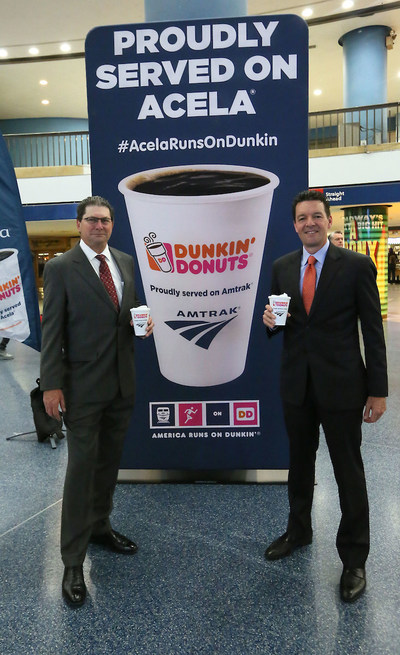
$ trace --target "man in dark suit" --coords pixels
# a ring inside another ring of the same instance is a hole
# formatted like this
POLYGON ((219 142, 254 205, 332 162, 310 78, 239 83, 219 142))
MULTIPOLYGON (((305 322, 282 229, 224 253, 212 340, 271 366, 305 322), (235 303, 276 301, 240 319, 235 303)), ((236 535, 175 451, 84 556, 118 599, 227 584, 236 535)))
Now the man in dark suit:
MULTIPOLYGON (((316 452, 319 440, 319 425, 323 427, 338 487, 342 515, 336 542, 343 569, 340 584, 341 599, 347 602, 356 600, 363 592, 366 584, 365 565, 369 550, 369 509, 361 450, 361 422, 376 422, 386 410, 387 382, 386 355, 375 267, 370 257, 331 245, 326 237, 332 222, 329 205, 321 192, 305 191, 297 195, 293 202, 294 227, 303 245, 301 250, 287 254, 273 263, 271 294, 287 293, 291 298, 287 322, 285 326, 281 373, 281 394, 290 450, 289 477, 288 481, 289 517, 286 532, 268 547, 265 554, 267 559, 274 560, 290 555, 296 548, 312 543, 311 511, 313 496, 316 452), (362 329, 366 365, 362 358, 359 341, 358 320, 362 329), (310 288, 309 280, 314 276, 314 285, 305 305, 301 294, 308 296, 310 288)), ((275 326, 275 318, 270 305, 266 305, 263 320, 270 337, 281 330, 275 326)))
MULTIPOLYGON (((112 529, 109 518, 124 438, 130 419, 134 403, 135 382, 134 373, 134 336, 129 309, 139 304, 135 290, 133 258, 107 245, 114 225, 114 211, 106 199, 96 196, 84 199, 77 208, 77 226, 81 239, 77 246, 47 263, 44 272, 44 295, 40 384, 47 414, 58 419, 62 410, 67 428, 68 459, 63 498, 61 530, 61 554, 65 567, 62 588, 64 598, 73 608, 82 605, 87 597, 82 567, 89 541, 119 553, 134 554, 138 548, 132 541, 112 529)), ((146 337, 152 333, 154 323, 149 319, 146 337)))
POLYGON ((328 235, 329 242, 339 247, 344 247, 344 240, 343 233, 339 230, 337 230, 328 235))

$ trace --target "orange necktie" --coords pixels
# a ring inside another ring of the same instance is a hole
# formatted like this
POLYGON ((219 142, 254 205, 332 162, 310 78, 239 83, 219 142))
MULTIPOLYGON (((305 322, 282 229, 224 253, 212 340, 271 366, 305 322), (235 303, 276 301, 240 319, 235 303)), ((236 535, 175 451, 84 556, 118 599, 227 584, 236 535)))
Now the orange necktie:
POLYGON ((316 271, 315 266, 316 258, 313 256, 309 256, 308 260, 308 264, 306 269, 303 281, 303 285, 302 294, 304 306, 308 315, 310 310, 313 300, 315 294, 316 280, 316 271))
POLYGON ((104 255, 97 255, 96 258, 100 261, 99 276, 118 312, 119 310, 119 303, 117 294, 116 290, 110 270, 104 255))

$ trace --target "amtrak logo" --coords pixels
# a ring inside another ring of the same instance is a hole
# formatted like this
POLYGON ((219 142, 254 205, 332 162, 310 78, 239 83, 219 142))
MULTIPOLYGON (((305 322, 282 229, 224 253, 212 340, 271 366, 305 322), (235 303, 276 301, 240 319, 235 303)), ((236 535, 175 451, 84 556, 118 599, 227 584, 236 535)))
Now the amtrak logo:
POLYGON ((201 320, 180 320, 166 321, 166 324, 172 329, 189 341, 193 341, 194 344, 204 349, 208 349, 214 339, 220 331, 236 317, 236 316, 227 320, 213 322, 201 320))

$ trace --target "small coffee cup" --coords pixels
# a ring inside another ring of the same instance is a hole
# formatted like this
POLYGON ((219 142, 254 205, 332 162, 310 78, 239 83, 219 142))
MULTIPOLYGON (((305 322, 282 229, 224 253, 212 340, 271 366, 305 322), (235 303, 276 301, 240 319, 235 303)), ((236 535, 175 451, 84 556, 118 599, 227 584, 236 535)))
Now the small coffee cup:
POLYGON ((145 305, 141 305, 141 306, 130 309, 131 314, 133 323, 134 331, 136 336, 146 336, 146 330, 150 313, 150 308, 145 305))
POLYGON ((287 317, 290 298, 286 293, 279 295, 273 295, 269 296, 269 303, 272 309, 273 313, 276 317, 276 326, 282 326, 286 324, 287 317))

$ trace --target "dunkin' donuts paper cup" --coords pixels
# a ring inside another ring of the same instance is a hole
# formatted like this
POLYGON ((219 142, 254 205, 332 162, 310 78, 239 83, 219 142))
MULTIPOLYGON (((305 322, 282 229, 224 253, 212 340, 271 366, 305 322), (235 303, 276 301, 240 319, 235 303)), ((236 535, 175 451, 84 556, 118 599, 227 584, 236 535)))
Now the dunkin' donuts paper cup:
POLYGON ((281 326, 286 324, 288 309, 290 301, 290 297, 286 293, 279 295, 269 295, 269 304, 271 305, 273 312, 276 317, 276 325, 281 326))
POLYGON ((140 306, 135 308, 131 308, 130 310, 132 318, 134 330, 136 336, 146 336, 146 329, 148 321, 150 314, 150 308, 145 305, 140 306))
POLYGON ((258 168, 211 164, 170 167, 139 172, 121 180, 118 188, 124 195, 147 302, 152 308, 152 316, 157 326, 154 335, 156 350, 161 373, 169 380, 187 386, 210 386, 226 383, 240 376, 244 370, 273 193, 279 182, 278 176, 258 168))

